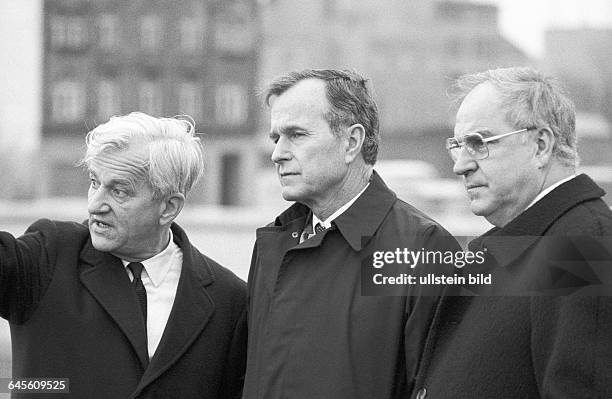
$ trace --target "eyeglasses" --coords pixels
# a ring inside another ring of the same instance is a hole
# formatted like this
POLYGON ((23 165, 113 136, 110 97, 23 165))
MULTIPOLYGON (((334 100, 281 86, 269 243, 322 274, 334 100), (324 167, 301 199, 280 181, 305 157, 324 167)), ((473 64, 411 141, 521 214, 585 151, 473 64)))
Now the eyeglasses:
POLYGON ((535 128, 525 128, 522 129, 503 134, 483 138, 482 134, 477 132, 471 133, 461 137, 455 138, 448 138, 446 141, 446 147, 453 161, 456 162, 464 146, 473 160, 479 160, 486 159, 489 155, 489 150, 486 143, 492 141, 497 140, 512 135, 528 131, 535 128))

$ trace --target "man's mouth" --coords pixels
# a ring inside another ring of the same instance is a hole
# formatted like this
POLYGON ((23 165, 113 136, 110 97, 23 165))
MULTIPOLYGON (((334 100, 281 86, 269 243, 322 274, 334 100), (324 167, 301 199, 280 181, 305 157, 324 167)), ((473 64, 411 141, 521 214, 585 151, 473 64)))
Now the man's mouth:
POLYGON ((90 218, 90 225, 94 226, 101 229, 106 229, 112 227, 111 225, 102 221, 101 220, 92 218, 91 220, 90 218))
POLYGON ((466 190, 468 190, 477 188, 481 187, 485 187, 485 185, 481 184, 466 184, 466 190))

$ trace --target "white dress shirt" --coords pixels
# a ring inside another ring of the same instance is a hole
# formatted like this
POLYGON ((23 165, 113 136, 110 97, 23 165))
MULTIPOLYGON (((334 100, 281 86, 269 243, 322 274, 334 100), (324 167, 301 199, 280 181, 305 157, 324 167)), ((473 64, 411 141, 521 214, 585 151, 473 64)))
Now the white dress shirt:
POLYGON ((332 214, 326 220, 322 221, 313 213, 312 222, 313 232, 315 232, 315 226, 319 223, 326 229, 331 227, 331 222, 334 220, 347 210, 363 193, 366 190, 370 183, 368 183, 362 190, 349 201, 332 214))
MULTIPOLYGON (((170 230, 170 240, 168 245, 163 251, 151 258, 140 262, 144 267, 141 275, 141 279, 146 290, 147 300, 147 333, 149 358, 152 358, 159 344, 168 320, 175 298, 182 267, 183 257, 182 251, 174 242, 172 233, 170 230)), ((131 272, 127 267, 130 262, 122 260, 131 281, 133 281, 133 276, 131 272)))
POLYGON ((578 175, 574 174, 561 180, 553 184, 539 193, 534 199, 527 207, 526 209, 530 208, 532 206, 546 195, 562 184, 576 177, 578 175))

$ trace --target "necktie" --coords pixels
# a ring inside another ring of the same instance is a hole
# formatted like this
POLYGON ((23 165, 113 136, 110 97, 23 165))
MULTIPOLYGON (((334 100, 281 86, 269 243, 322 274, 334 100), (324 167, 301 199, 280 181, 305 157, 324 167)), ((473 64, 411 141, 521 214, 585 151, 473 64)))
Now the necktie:
POLYGON ((315 227, 315 234, 317 234, 325 230, 325 228, 320 224, 322 223, 317 223, 315 227))
POLYGON ((146 290, 142 281, 141 278, 142 271, 144 267, 141 263, 136 262, 132 262, 127 266, 133 274, 134 278, 132 282, 132 286, 134 289, 139 302, 140 306, 146 325, 147 315, 147 301, 146 290))

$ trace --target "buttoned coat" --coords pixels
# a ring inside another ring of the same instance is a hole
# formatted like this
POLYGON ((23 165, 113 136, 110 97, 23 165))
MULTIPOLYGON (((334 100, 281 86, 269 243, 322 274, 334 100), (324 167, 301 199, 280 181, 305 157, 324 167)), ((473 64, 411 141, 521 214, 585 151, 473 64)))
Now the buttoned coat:
MULTIPOLYGON (((246 351, 246 289, 243 281, 201 253, 190 244, 184 231, 176 224, 172 225, 174 240, 183 252, 183 263, 174 304, 159 346, 150 362, 147 355, 147 343, 144 323, 135 294, 121 260, 113 255, 96 250, 92 245, 87 226, 78 223, 58 222, 42 219, 33 224, 21 238, 15 238, 7 233, 0 233, 0 313, 10 322, 14 378, 69 378, 70 395, 58 394, 58 398, 225 398, 239 397, 243 380, 246 351)), ((41 394, 32 394, 33 399, 41 394)))
MULTIPOLYGON (((602 296, 578 296, 575 291, 569 295, 517 296, 444 297, 436 314, 419 370, 413 397, 442 399, 519 398, 612 398, 612 300, 610 291, 602 296)), ((605 193, 587 175, 581 175, 559 186, 503 228, 494 228, 469 245, 474 250, 485 248, 501 261, 500 267, 509 269, 538 256, 538 243, 547 237, 612 237, 612 212, 601 198, 605 193)), ((539 267, 534 262, 526 262, 531 267, 539 267)))
POLYGON ((453 250, 460 248, 453 237, 429 217, 397 198, 375 172, 368 188, 346 211, 333 221, 332 227, 301 243, 300 236, 310 218, 311 211, 304 205, 295 204, 278 217, 274 223, 258 230, 249 279, 249 341, 247 367, 243 399, 305 398, 368 399, 406 398, 410 391, 417 364, 438 297, 434 296, 418 296, 416 292, 407 296, 367 296, 362 293, 363 278, 362 263, 371 251, 394 248, 453 250))

